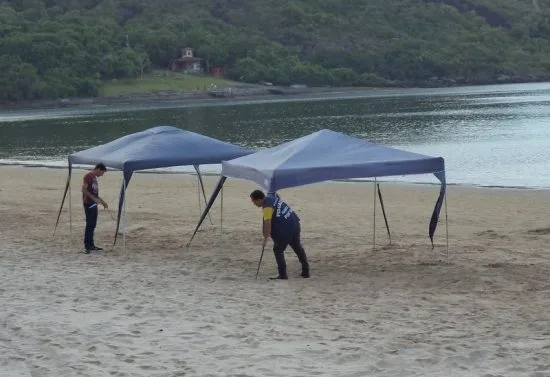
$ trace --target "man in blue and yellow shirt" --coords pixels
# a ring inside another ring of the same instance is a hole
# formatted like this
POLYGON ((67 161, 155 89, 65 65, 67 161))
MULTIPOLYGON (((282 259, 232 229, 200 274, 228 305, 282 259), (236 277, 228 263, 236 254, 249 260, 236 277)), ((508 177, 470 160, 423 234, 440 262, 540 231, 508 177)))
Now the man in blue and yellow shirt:
POLYGON ((258 207, 262 207, 263 217, 263 246, 265 246, 269 237, 271 237, 274 243, 273 249, 278 267, 278 276, 274 279, 288 279, 284 254, 285 249, 289 244, 294 251, 302 265, 302 271, 301 276, 305 278, 310 278, 309 265, 305 251, 301 244, 300 237, 300 220, 296 213, 276 194, 268 194, 268 197, 260 190, 255 190, 250 195, 252 202, 258 207))

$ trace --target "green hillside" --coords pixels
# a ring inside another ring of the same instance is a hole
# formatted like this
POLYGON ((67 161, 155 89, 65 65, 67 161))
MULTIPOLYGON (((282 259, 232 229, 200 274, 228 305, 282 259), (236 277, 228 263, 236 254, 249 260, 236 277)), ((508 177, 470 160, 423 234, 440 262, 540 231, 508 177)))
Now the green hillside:
POLYGON ((215 0, 0 0, 0 101, 99 95, 105 82, 140 78, 152 69, 167 69, 184 47, 191 47, 207 73, 219 66, 227 79, 249 82, 268 81, 280 85, 303 84, 314 86, 433 86, 546 80, 550 78, 550 3, 533 0, 215 0))

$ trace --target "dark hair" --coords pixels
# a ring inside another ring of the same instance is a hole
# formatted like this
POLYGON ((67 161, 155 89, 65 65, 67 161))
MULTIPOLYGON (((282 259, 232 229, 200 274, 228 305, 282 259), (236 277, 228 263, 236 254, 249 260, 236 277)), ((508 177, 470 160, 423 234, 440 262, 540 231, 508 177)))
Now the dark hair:
POLYGON ((107 170, 105 165, 103 163, 99 163, 95 165, 95 169, 97 169, 104 172, 107 170))
POLYGON ((260 190, 254 190, 250 195, 251 199, 254 200, 263 200, 265 197, 264 193, 260 190))

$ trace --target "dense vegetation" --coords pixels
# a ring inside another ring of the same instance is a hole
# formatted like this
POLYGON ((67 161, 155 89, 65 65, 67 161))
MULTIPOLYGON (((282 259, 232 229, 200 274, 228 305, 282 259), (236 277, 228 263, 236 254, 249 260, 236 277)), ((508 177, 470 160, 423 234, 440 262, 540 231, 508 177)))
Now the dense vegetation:
POLYGON ((151 68, 167 68, 171 60, 178 57, 182 47, 193 47, 197 56, 205 59, 207 70, 215 66, 223 67, 226 77, 249 82, 269 81, 276 84, 339 85, 442 85, 539 80, 550 78, 550 6, 534 0, 205 0, 0 0, 0 100, 20 100, 74 96, 97 96, 103 80, 138 77, 151 68))

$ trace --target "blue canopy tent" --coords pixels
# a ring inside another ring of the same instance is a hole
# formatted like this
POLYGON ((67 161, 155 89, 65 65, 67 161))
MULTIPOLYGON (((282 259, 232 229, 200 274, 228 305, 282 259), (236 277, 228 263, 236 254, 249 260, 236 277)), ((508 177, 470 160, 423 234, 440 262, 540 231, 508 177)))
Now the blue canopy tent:
POLYGON ((193 165, 198 175, 199 182, 202 187, 205 202, 206 198, 199 168, 201 164, 216 164, 252 153, 254 151, 196 133, 169 126, 158 126, 139 132, 127 135, 102 145, 68 155, 68 177, 56 224, 57 227, 67 192, 70 188, 70 183, 73 164, 94 165, 101 162, 109 168, 120 169, 123 173, 123 181, 120 192, 118 208, 116 232, 113 246, 116 242, 119 229, 122 209, 125 208, 125 194, 134 171, 167 167, 193 165))
MULTIPOLYGON (((432 157, 375 144, 327 129, 324 129, 306 136, 246 156, 223 162, 221 176, 211 197, 188 244, 190 244, 222 187, 228 177, 251 180, 270 193, 275 193, 281 189, 330 180, 332 180, 403 175, 433 173, 441 183, 440 193, 430 220, 428 232, 433 248, 433 239, 446 190, 444 159, 440 157, 432 157)), ((448 232, 447 234, 447 251, 448 249, 448 232)))

